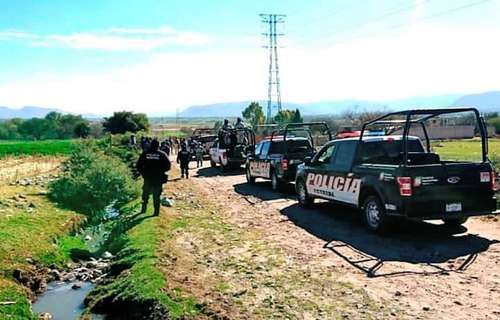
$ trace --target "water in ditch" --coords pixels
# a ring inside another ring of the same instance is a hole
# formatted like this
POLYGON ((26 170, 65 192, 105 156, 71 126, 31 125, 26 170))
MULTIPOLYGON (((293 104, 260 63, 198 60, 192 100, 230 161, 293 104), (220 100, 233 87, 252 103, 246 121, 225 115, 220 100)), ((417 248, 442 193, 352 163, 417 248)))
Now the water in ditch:
MULTIPOLYGON (((90 282, 77 282, 82 287, 76 290, 72 288, 75 282, 66 283, 54 281, 48 284, 48 288, 46 292, 39 296, 36 301, 32 306, 32 309, 35 314, 49 313, 53 320, 77 320, 85 310, 84 301, 89 292, 96 286, 90 282)), ((86 241, 87 246, 90 251, 96 251, 102 246, 108 235, 107 231, 103 223, 99 225, 86 228, 81 237, 90 236, 86 241)), ((115 219, 121 214, 110 205, 106 210, 106 219, 115 219)), ((106 319, 104 316, 92 314, 91 319, 96 320, 106 319)))
MULTIPOLYGON (((55 282, 48 285, 48 289, 45 293, 38 297, 37 301, 31 306, 35 314, 50 313, 53 320, 76 320, 81 316, 85 309, 83 302, 87 294, 91 291, 94 286, 92 283, 88 282, 79 283, 82 287, 76 290, 72 289, 73 283, 59 283, 55 282)), ((97 320, 104 319, 104 317, 99 315, 92 315, 92 319, 97 320)))

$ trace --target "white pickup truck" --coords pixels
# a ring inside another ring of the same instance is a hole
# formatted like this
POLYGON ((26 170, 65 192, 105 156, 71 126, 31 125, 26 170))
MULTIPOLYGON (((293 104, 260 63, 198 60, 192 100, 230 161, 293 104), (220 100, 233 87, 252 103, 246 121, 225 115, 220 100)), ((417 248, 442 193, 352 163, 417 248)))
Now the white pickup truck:
POLYGON ((246 156, 249 151, 249 148, 253 148, 255 144, 255 136, 252 130, 245 128, 241 128, 239 129, 229 129, 220 133, 218 139, 214 142, 213 146, 209 149, 210 161, 212 167, 216 167, 218 163, 225 169, 235 167, 239 167, 246 162, 246 156))

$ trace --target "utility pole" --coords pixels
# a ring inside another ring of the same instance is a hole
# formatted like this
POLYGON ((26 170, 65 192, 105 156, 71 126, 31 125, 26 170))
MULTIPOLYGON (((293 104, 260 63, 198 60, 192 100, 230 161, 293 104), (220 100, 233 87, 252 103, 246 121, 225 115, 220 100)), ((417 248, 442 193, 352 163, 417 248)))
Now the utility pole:
POLYGON ((278 14, 260 14, 261 21, 266 27, 267 32, 261 33, 268 38, 268 44, 262 47, 268 49, 269 49, 268 90, 267 117, 267 122, 272 122, 273 96, 274 94, 276 97, 276 105, 278 112, 282 110, 281 103, 281 95, 279 71, 277 38, 280 36, 284 36, 284 33, 277 33, 277 24, 285 22, 286 15, 278 14), (275 89, 275 93, 273 93, 273 89, 275 89))

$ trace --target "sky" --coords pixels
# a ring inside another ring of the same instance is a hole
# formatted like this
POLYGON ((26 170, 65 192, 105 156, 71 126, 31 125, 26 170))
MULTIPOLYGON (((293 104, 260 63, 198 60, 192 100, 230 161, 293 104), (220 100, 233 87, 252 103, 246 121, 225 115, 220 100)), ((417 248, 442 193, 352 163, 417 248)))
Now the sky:
POLYGON ((285 23, 281 25, 278 51, 283 101, 299 103, 345 99, 388 100, 406 97, 479 92, 500 89, 500 0, 312 0, 308 1, 268 0, 239 1, 235 0, 119 0, 0 0, 0 105, 17 108, 24 106, 54 107, 68 112, 106 114, 120 109, 153 114, 169 114, 193 105, 223 102, 267 99, 268 52, 265 48, 264 30, 259 17, 260 13, 286 14, 285 23))

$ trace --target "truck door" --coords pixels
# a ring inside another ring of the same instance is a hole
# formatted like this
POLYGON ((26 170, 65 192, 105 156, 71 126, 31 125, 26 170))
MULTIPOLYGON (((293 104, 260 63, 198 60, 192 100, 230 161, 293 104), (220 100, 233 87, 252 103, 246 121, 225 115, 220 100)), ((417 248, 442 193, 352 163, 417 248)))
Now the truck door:
POLYGON ((337 150, 332 160, 329 175, 330 173, 330 180, 328 184, 333 191, 334 195, 334 200, 355 205, 358 205, 358 201, 361 182, 360 178, 354 175, 351 171, 358 141, 342 141, 337 143, 337 150))
POLYGON ((328 184, 329 182, 332 163, 336 152, 337 144, 333 143, 327 145, 321 149, 313 160, 307 174, 306 183, 307 192, 311 195, 326 199, 333 200, 335 195, 328 184))
POLYGON ((269 178, 270 178, 270 163, 269 158, 268 156, 271 143, 271 141, 265 141, 262 146, 261 153, 260 152, 258 163, 259 161, 259 169, 260 177, 269 178))
POLYGON ((258 143, 255 147, 254 152, 251 153, 248 158, 248 166, 250 173, 251 177, 260 177, 260 174, 258 169, 259 167, 259 159, 263 144, 262 142, 258 143))
POLYGON ((216 140, 213 145, 209 150, 209 153, 210 157, 213 162, 217 163, 219 162, 218 149, 219 145, 219 141, 217 140, 216 140))

